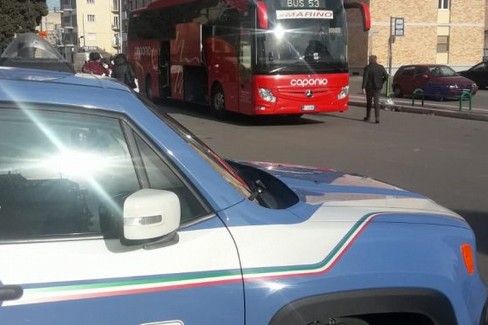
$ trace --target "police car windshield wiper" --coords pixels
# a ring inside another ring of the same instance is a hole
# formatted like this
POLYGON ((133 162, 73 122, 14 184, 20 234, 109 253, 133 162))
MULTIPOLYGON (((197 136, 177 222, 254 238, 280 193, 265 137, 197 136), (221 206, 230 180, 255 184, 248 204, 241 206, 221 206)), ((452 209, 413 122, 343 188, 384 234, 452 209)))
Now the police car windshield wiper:
POLYGON ((265 192, 267 188, 266 187, 264 183, 260 180, 259 179, 255 181, 254 181, 252 185, 252 190, 251 194, 248 199, 252 201, 258 198, 261 194, 265 192))

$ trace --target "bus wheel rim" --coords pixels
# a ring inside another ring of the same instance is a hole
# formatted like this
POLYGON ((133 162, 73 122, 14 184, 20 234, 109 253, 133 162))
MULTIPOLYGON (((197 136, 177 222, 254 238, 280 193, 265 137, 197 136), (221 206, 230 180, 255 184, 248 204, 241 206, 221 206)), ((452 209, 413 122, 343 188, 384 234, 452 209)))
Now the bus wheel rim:
POLYGON ((224 97, 222 93, 223 92, 219 92, 215 94, 214 101, 214 106, 217 111, 223 111, 224 109, 224 97))

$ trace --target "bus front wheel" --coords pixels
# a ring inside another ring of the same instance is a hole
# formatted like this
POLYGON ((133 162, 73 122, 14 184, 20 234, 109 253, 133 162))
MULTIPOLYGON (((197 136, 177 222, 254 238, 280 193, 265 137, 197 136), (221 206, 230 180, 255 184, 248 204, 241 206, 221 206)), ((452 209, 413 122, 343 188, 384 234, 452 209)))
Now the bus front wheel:
POLYGON ((217 84, 213 87, 212 92, 211 105, 212 115, 220 119, 226 118, 227 112, 225 108, 225 99, 223 90, 220 84, 217 84))

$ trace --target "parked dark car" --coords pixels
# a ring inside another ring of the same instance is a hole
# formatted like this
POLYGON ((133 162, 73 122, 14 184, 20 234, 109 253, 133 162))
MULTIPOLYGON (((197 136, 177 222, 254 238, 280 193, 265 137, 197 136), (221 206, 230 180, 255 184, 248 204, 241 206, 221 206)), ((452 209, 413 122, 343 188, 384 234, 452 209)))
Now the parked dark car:
POLYGON ((483 89, 487 87, 488 83, 488 62, 482 62, 475 65, 469 69, 464 71, 460 71, 459 74, 473 81, 477 84, 480 89, 483 89))
POLYGON ((422 89, 424 97, 437 100, 452 99, 458 99, 463 92, 469 92, 474 96, 478 89, 476 83, 469 79, 460 75, 447 65, 433 64, 420 64, 418 65, 409 65, 401 66, 394 76, 392 84, 393 90, 395 97, 411 96, 417 89, 422 89))

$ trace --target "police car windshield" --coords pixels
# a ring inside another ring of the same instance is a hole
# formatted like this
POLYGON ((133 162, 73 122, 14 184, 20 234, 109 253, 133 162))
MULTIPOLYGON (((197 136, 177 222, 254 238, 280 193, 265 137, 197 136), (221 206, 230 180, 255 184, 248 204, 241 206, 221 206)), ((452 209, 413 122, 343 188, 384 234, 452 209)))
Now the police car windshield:
POLYGON ((202 141, 201 140, 173 118, 167 114, 163 113, 160 109, 143 97, 140 98, 152 112, 166 123, 170 127, 202 157, 232 186, 245 197, 249 198, 253 196, 253 193, 248 184, 228 162, 217 154, 202 141))

